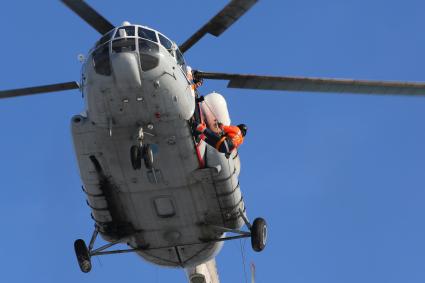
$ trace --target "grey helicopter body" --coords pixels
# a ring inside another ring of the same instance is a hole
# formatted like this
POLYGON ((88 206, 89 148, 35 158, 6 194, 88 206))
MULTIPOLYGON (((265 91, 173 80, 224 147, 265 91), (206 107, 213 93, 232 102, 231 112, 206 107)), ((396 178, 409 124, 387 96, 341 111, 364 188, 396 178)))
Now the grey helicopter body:
POLYGON ((207 34, 219 36, 231 26, 255 4, 258 0, 232 0, 213 18, 179 46, 157 31, 150 28, 125 22, 119 27, 114 26, 82 0, 62 0, 62 2, 102 35, 84 60, 81 81, 1 91, 0 98, 7 98, 76 89, 80 90, 84 96, 86 107, 82 114, 71 117, 71 129, 83 187, 95 226, 89 245, 79 238, 74 244, 78 264, 84 273, 92 269, 91 258, 102 255, 135 252, 148 261, 161 266, 185 268, 190 283, 219 283, 215 261, 224 241, 250 237, 252 248, 258 252, 266 248, 267 226, 264 219, 258 217, 252 223, 248 220, 239 182, 240 160, 236 149, 225 155, 209 144, 193 129, 204 122, 209 129, 221 135, 219 124, 230 125, 230 118, 225 99, 218 93, 201 96, 198 89, 204 79, 229 81, 228 87, 234 88, 289 91, 392 95, 425 95, 425 83, 368 81, 319 78, 279 77, 194 71, 186 65, 182 55, 207 34), (107 243, 95 249, 95 242, 99 233, 107 243), (117 244, 126 244, 129 248, 111 250, 117 244))
POLYGON ((196 101, 192 83, 187 74, 187 68, 178 49, 173 48, 174 44, 161 34, 145 27, 126 24, 113 30, 103 37, 89 55, 83 69, 81 88, 87 103, 86 114, 72 117, 72 132, 81 175, 88 200, 97 229, 106 240, 113 242, 118 241, 127 243, 146 259, 157 264, 168 266, 192 267, 207 261, 215 256, 222 245, 211 240, 219 238, 224 233, 208 227, 209 224, 238 230, 244 223, 238 213, 245 210, 238 183, 239 159, 236 150, 229 159, 203 142, 195 143, 189 121, 194 116, 196 101), (138 142, 138 133, 143 128, 143 143, 155 146, 153 166, 134 171, 130 158, 130 148, 138 142))

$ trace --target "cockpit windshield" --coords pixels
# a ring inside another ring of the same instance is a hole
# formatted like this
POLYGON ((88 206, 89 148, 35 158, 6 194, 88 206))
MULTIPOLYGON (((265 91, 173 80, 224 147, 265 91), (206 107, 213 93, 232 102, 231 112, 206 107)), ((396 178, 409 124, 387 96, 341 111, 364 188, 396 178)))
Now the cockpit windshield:
POLYGON ((97 42, 96 47, 97 47, 109 41, 111 38, 114 32, 114 30, 111 31, 106 34, 97 42))
POLYGON ((111 74, 110 53, 134 52, 138 52, 140 57, 142 69, 143 71, 147 71, 156 67, 159 63, 159 59, 157 55, 160 51, 159 46, 164 47, 174 58, 186 74, 186 64, 184 60, 183 55, 178 48, 176 44, 160 33, 145 27, 129 25, 126 25, 113 30, 104 35, 97 43, 92 53, 94 67, 96 72, 101 75, 110 76, 111 74))
POLYGON ((154 42, 158 42, 157 38, 156 33, 155 31, 150 30, 140 27, 138 29, 138 36, 144 39, 146 39, 150 40, 154 42))
POLYGON ((129 52, 136 51, 135 40, 134 38, 128 38, 130 39, 125 38, 121 38, 123 39, 114 40, 112 46, 112 52, 114 53, 129 52))
POLYGON ((173 43, 171 41, 161 34, 159 34, 158 33, 160 42, 167 50, 171 50, 173 45, 173 43))
POLYGON ((183 55, 176 45, 170 40, 164 36, 162 34, 158 33, 158 37, 160 42, 163 47, 167 49, 172 56, 175 57, 175 58, 177 62, 182 68, 186 73, 186 64, 183 55))
POLYGON ((122 37, 135 36, 135 26, 125 26, 118 29, 115 35, 115 39, 116 38, 122 37))
POLYGON ((178 64, 182 66, 186 65, 184 58, 180 50, 178 48, 176 51, 176 59, 178 64))

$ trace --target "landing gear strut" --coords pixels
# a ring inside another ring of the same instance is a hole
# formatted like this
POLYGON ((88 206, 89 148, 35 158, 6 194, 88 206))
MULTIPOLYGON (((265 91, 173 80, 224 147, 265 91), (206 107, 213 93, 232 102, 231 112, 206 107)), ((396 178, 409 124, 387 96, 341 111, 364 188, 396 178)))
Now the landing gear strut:
POLYGON ((91 238, 88 248, 85 242, 81 239, 76 240, 74 243, 74 248, 79 266, 82 272, 87 273, 91 271, 92 267, 91 258, 95 256, 99 256, 109 254, 127 253, 132 252, 136 252, 138 249, 119 250, 113 251, 106 251, 111 247, 115 246, 115 245, 127 242, 127 237, 107 244, 95 249, 94 246, 96 240, 99 233, 97 227, 96 227, 91 238))
POLYGON ((150 144, 144 144, 143 141, 144 137, 144 133, 142 128, 140 128, 138 132, 137 140, 137 144, 132 146, 130 149, 130 157, 132 166, 134 170, 138 170, 141 169, 142 161, 143 159, 145 167, 149 170, 153 168, 154 158, 152 148, 150 144))
POLYGON ((231 236, 218 239, 214 240, 207 240, 204 242, 217 242, 226 241, 244 238, 251 238, 251 243, 253 251, 259 252, 263 251, 266 246, 268 232, 267 227, 266 221, 262 218, 256 218, 252 225, 245 216, 241 210, 239 210, 240 216, 244 221, 250 232, 233 229, 230 229, 213 225, 207 225, 212 227, 218 231, 223 232, 233 233, 238 236, 231 236))
POLYGON ((262 218, 256 218, 253 223, 252 226, 241 210, 239 211, 240 215, 249 229, 250 231, 251 245, 253 250, 257 252, 259 252, 263 251, 266 245, 267 239, 267 226, 266 221, 262 218))
MULTIPOLYGON (((142 247, 126 249, 112 250, 108 249, 118 244, 122 244, 129 243, 129 239, 137 233, 131 235, 107 244, 95 249, 94 245, 99 232, 96 226, 92 236, 88 247, 82 239, 79 239, 74 242, 74 247, 78 263, 82 272, 87 273, 91 271, 92 267, 91 258, 95 256, 99 256, 115 254, 131 253, 141 251, 146 251, 150 250, 149 244, 142 247)), ((252 249, 257 252, 261 252, 265 248, 267 239, 267 227, 265 219, 259 218, 255 219, 252 225, 249 222, 241 210, 240 211, 240 216, 244 221, 249 231, 245 231, 216 226, 214 225, 206 224, 208 227, 220 232, 238 234, 235 236, 231 236, 215 239, 199 239, 202 241, 178 245, 182 247, 187 246, 198 245, 204 243, 210 243, 226 241, 245 238, 251 238, 252 249)), ((158 247, 153 247, 152 249, 165 249, 176 248, 175 244, 170 246, 158 247)))

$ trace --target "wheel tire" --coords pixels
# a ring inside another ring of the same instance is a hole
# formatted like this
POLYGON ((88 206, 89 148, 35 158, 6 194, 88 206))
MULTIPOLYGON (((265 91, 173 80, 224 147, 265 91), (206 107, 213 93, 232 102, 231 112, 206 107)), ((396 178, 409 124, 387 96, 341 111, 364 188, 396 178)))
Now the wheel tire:
POLYGON ((74 242, 74 248, 78 263, 80 268, 82 272, 86 273, 90 272, 92 267, 90 254, 88 249, 83 239, 79 239, 74 242))
POLYGON ((142 155, 144 162, 146 168, 148 169, 152 169, 153 167, 154 158, 152 149, 150 145, 148 144, 146 145, 144 145, 142 149, 142 155))
POLYGON ((257 252, 261 252, 265 248, 267 240, 267 225, 266 221, 262 218, 258 218, 254 220, 251 230, 251 242, 253 250, 257 252))
POLYGON ((141 146, 135 145, 131 147, 130 151, 130 155, 132 166, 134 170, 137 170, 141 168, 141 155, 142 155, 140 147, 141 146))

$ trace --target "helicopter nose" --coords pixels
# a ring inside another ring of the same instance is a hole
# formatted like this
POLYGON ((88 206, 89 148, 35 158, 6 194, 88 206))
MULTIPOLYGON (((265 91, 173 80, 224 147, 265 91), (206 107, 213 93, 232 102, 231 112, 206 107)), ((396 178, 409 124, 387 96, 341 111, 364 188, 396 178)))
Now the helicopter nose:
POLYGON ((141 80, 140 67, 143 72, 150 71, 159 65, 160 58, 158 45, 147 40, 130 38, 124 38, 122 39, 114 40, 112 43, 111 63, 113 72, 118 86, 130 88, 141 86, 141 80))
POLYGON ((123 89, 137 88, 141 87, 141 79, 138 61, 138 55, 134 52, 121 52, 119 53, 115 53, 111 54, 111 62, 113 73, 117 87, 123 89))

